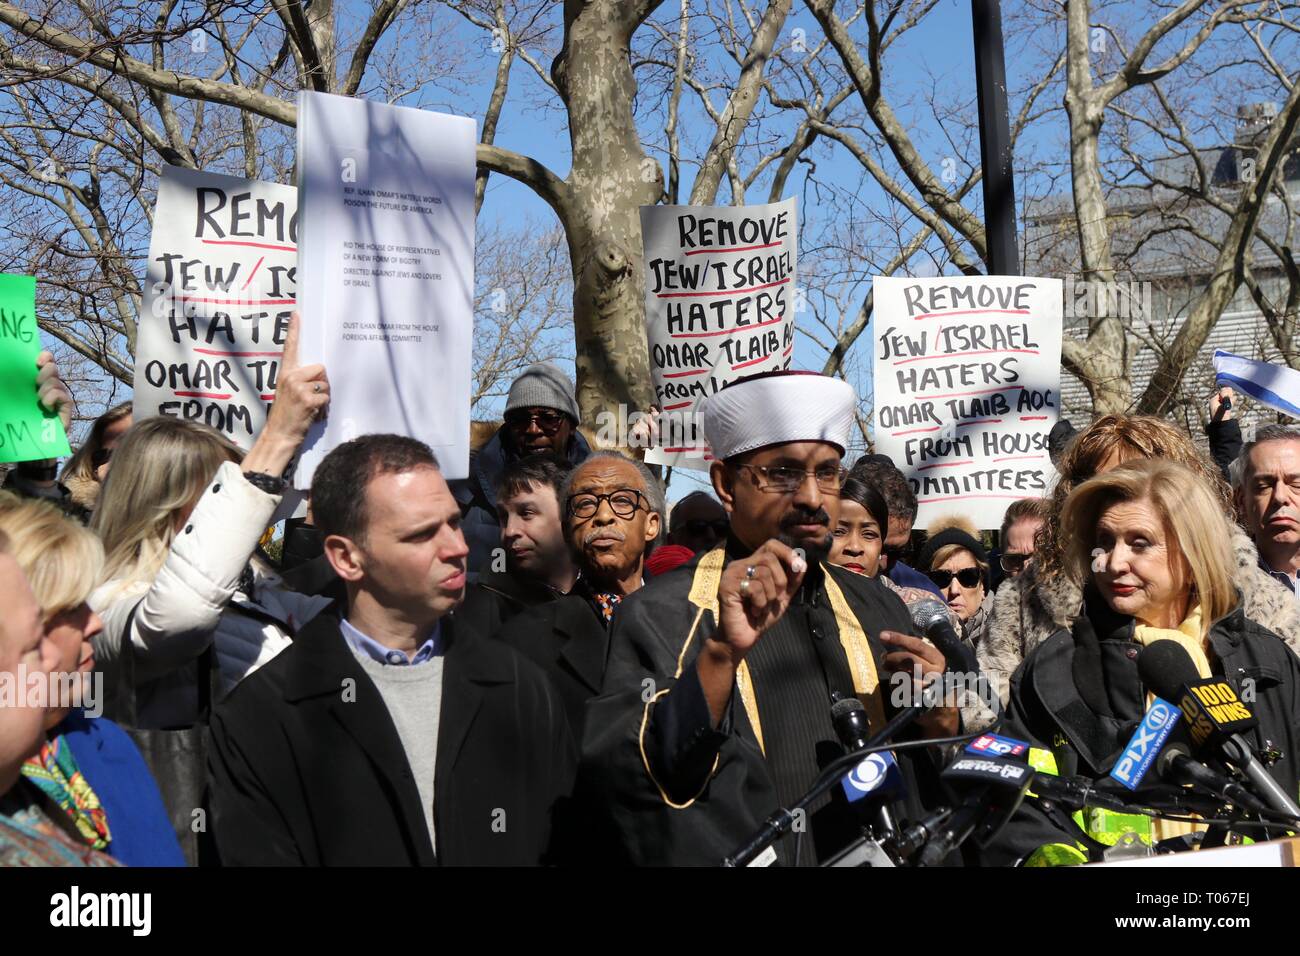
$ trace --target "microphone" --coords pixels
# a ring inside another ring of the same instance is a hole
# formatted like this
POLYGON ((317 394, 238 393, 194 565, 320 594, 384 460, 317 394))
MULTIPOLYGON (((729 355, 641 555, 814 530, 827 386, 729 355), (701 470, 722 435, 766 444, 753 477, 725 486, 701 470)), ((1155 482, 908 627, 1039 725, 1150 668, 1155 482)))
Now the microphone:
POLYGON ((944 656, 948 671, 953 673, 962 672, 976 673, 978 668, 973 649, 961 640, 950 623, 948 608, 941 602, 934 599, 924 599, 909 606, 912 621, 918 632, 929 639, 944 656))
POLYGON ((920 853, 917 866, 939 865, 949 853, 967 839, 973 837, 978 846, 986 846, 1018 808, 1035 774, 1027 763, 992 757, 962 756, 942 772, 941 779, 959 789, 969 790, 965 799, 938 829, 936 834, 920 853))
POLYGON ((1179 722, 1180 712, 1178 707, 1157 696, 1144 716, 1110 772, 1110 777, 1131 791, 1136 790, 1179 722))
MULTIPOLYGON (((841 787, 849 804, 859 804, 864 808, 872 805, 874 811, 870 816, 873 831, 882 839, 894 838, 897 830, 889 804, 904 795, 905 789, 902 773, 892 753, 885 751, 868 755, 841 779, 841 787)), ((832 723, 840 740, 848 753, 865 749, 871 736, 864 705, 855 697, 845 697, 834 702, 831 707, 832 723)))
MULTIPOLYGON (((1201 679, 1186 650, 1175 641, 1160 640, 1143 649, 1138 656, 1139 673, 1144 683, 1164 699, 1177 701, 1191 745, 1199 753, 1208 752, 1245 775, 1267 808, 1294 819, 1300 819, 1300 808, 1259 762, 1240 733, 1258 726, 1258 720, 1225 679, 1217 677, 1201 679)), ((1195 769, 1188 771, 1184 762, 1171 758, 1181 772, 1196 773, 1195 769)))

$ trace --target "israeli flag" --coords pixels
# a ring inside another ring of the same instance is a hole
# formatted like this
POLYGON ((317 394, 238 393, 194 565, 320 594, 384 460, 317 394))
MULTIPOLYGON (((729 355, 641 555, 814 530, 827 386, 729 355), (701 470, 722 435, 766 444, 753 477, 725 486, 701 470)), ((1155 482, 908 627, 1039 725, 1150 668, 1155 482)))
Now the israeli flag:
POLYGON ((1262 404, 1291 417, 1300 418, 1300 372, 1286 366, 1247 359, 1222 350, 1216 350, 1213 357, 1213 363, 1216 373, 1216 383, 1220 386, 1230 386, 1262 404))

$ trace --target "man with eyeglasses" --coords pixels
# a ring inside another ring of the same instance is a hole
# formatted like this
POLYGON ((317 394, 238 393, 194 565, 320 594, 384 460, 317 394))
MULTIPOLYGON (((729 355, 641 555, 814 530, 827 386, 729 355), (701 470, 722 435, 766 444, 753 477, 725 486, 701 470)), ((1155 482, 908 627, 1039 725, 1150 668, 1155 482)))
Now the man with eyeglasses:
MULTIPOLYGON (((714 866, 740 845, 777 806, 792 807, 829 761, 844 753, 831 719, 832 701, 853 695, 862 700, 872 732, 881 729, 894 709, 887 692, 890 674, 943 671, 942 655, 918 638, 907 636, 912 624, 902 601, 877 581, 827 563, 844 476, 842 461, 857 405, 853 389, 841 380, 810 373, 781 372, 742 378, 703 400, 703 429, 715 457, 709 477, 732 522, 725 546, 700 555, 683 570, 654 580, 623 602, 615 625, 601 695, 587 705, 581 777, 606 819, 620 863, 714 866)), ((804 836, 789 834, 774 846, 774 858, 784 864, 813 865, 845 847, 861 829, 843 801, 826 796, 809 806, 804 836)), ((931 711, 906 733, 942 736, 958 727, 955 707, 931 711)))
POLYGON ((671 510, 668 542, 686 547, 696 554, 713 548, 726 537, 729 527, 729 522, 726 511, 715 498, 703 491, 695 491, 681 498, 671 510))
POLYGON ((559 691, 576 740, 580 738, 584 705, 601 687, 608 646, 608 633, 624 599, 642 587, 646 549, 658 537, 665 504, 658 482, 645 466, 616 452, 595 452, 567 476, 560 489, 561 518, 578 576, 568 595, 524 611, 504 624, 497 636, 542 666, 559 691))
POLYGON ((450 482, 452 492, 462 509, 462 525, 470 551, 468 563, 470 583, 477 581, 479 573, 488 566, 494 550, 500 547, 497 488, 507 464, 529 455, 543 452, 560 455, 572 466, 583 462, 592 450, 578 429, 580 416, 572 382, 558 366, 546 361, 528 366, 513 382, 508 393, 503 424, 482 448, 472 451, 468 478, 450 482))

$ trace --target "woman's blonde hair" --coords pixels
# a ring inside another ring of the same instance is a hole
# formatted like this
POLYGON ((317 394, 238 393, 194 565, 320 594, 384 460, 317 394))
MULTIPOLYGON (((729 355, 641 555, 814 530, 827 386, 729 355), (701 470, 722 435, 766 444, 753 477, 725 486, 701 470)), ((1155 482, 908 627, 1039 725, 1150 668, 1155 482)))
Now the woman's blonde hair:
POLYGON ((133 407, 131 402, 126 402, 109 409, 95 421, 86 439, 64 466, 60 479, 65 484, 70 481, 97 481, 94 457, 103 445, 103 437, 108 428, 132 414, 133 407))
POLYGON ((57 507, 48 502, 23 498, 0 492, 0 538, 8 537, 10 553, 20 565, 47 620, 58 614, 78 607, 85 601, 98 581, 104 562, 104 551, 99 539, 82 525, 64 515, 57 507))
POLYGON ((1231 520, 1234 515, 1231 490, 1216 466, 1198 450, 1186 434, 1170 423, 1151 416, 1105 415, 1096 419, 1073 439, 1057 463, 1059 478, 1051 495, 1048 515, 1037 535, 1035 561, 1039 577, 1050 578, 1064 571, 1070 537, 1062 533, 1062 513, 1067 498, 1076 487, 1095 476, 1103 464, 1114 454, 1121 464, 1137 459, 1168 460, 1184 465, 1201 478, 1226 519, 1231 520))
POLYGON ((1106 509, 1119 502, 1149 501, 1161 519, 1168 541, 1168 555, 1181 554, 1190 571, 1193 604, 1199 602, 1206 625, 1222 617, 1238 605, 1239 597, 1233 581, 1234 562, 1230 526, 1217 495, 1200 474, 1180 463, 1164 460, 1142 460, 1130 462, 1087 481, 1076 488, 1067 499, 1062 516, 1061 539, 1068 542, 1067 570, 1074 579, 1082 584, 1090 573, 1099 520, 1106 509))
POLYGON ((195 505, 222 463, 242 460, 243 454, 234 444, 209 426, 165 416, 156 416, 135 423, 118 445, 90 527, 100 535, 107 556, 103 576, 104 581, 152 580, 166 558, 174 536, 176 515, 195 505))

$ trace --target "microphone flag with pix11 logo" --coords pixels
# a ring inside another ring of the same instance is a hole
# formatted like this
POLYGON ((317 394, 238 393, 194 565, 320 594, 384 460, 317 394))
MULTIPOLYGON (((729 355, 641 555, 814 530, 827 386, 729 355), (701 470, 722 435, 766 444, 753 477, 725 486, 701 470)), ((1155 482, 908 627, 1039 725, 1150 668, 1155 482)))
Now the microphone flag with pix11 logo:
POLYGON ((1180 712, 1177 706, 1159 697, 1155 698, 1108 775, 1131 791, 1136 790, 1179 722, 1180 712))

